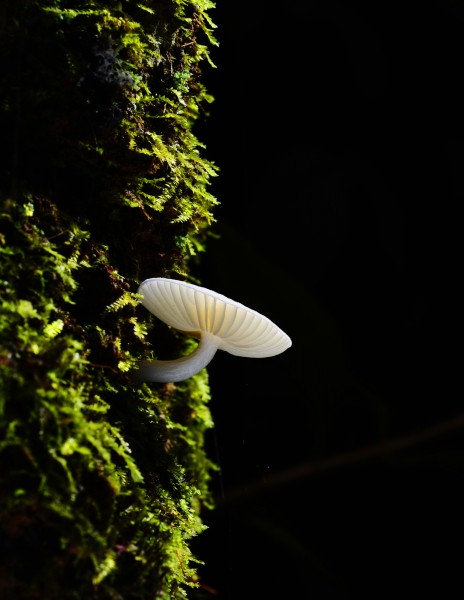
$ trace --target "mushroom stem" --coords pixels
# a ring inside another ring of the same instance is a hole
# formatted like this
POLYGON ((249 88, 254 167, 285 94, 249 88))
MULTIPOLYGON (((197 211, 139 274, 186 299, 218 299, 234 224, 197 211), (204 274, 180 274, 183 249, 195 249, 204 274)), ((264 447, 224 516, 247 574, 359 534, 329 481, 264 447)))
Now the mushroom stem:
POLYGON ((174 360, 160 360, 142 361, 135 374, 135 379, 139 381, 144 381, 165 383, 182 381, 187 379, 198 373, 209 364, 218 349, 217 337, 203 332, 198 347, 190 354, 174 360))

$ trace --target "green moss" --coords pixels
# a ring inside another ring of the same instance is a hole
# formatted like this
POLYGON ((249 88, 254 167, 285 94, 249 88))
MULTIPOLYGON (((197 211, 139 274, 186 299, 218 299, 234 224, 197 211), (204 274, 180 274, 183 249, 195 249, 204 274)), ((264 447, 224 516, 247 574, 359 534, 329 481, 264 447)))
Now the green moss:
POLYGON ((188 540, 202 532, 201 509, 212 505, 208 487, 212 465, 203 448, 205 431, 213 425, 208 408, 209 390, 206 372, 178 385, 133 385, 129 370, 140 357, 168 349, 186 352, 189 343, 156 323, 139 304, 136 292, 140 280, 150 276, 189 276, 190 257, 203 250, 216 202, 207 189, 216 167, 202 155, 203 148, 192 132, 194 122, 206 115, 204 104, 211 100, 201 83, 201 62, 207 61, 213 26, 206 12, 214 5, 208 2, 93 2, 31 0, 4 5, 0 23, 0 44, 5 63, 1 76, 0 126, 4 132, 0 177, 0 594, 28 598, 182 598, 195 583, 194 561, 188 540))

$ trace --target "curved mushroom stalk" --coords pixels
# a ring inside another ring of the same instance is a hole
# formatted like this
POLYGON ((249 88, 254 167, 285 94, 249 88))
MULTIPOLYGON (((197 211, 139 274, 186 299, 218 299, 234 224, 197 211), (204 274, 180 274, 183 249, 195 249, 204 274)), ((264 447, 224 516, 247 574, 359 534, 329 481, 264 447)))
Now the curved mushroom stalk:
POLYGON ((150 360, 141 361, 140 365, 134 376, 135 380, 164 383, 182 381, 191 377, 198 373, 209 364, 218 349, 217 341, 213 335, 203 334, 197 347, 191 354, 172 360, 150 360))

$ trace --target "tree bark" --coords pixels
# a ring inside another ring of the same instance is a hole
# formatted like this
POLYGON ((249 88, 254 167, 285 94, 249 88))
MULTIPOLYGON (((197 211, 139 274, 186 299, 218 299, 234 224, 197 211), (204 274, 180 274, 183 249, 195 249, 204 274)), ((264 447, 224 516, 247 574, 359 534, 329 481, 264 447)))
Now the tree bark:
POLYGON ((191 258, 204 249, 216 202, 207 189, 217 167, 203 156, 203 148, 193 132, 193 124, 207 115, 205 105, 211 100, 202 84, 202 67, 214 42, 208 2, 152 1, 6 0, 0 8, 1 73, 0 128, 2 133, 0 176, 0 598, 185 598, 188 589, 198 586, 189 540, 202 531, 201 509, 212 505, 208 485, 213 466, 204 449, 204 433, 211 425, 208 379, 206 371, 181 384, 134 384, 130 372, 139 360, 167 352, 186 352, 188 342, 150 317, 136 295, 139 283, 147 277, 160 276, 190 279, 191 258))

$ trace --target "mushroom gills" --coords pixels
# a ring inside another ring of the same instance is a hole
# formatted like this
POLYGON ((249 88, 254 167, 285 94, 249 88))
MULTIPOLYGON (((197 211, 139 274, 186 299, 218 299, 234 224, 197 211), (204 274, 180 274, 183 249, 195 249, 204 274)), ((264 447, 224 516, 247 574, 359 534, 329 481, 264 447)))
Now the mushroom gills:
POLYGON ((182 381, 189 378, 198 373, 209 364, 218 349, 218 341, 216 336, 205 333, 203 333, 196 349, 190 354, 177 359, 169 360, 147 360, 141 361, 137 370, 134 375, 135 381, 143 381, 165 383, 182 381))

